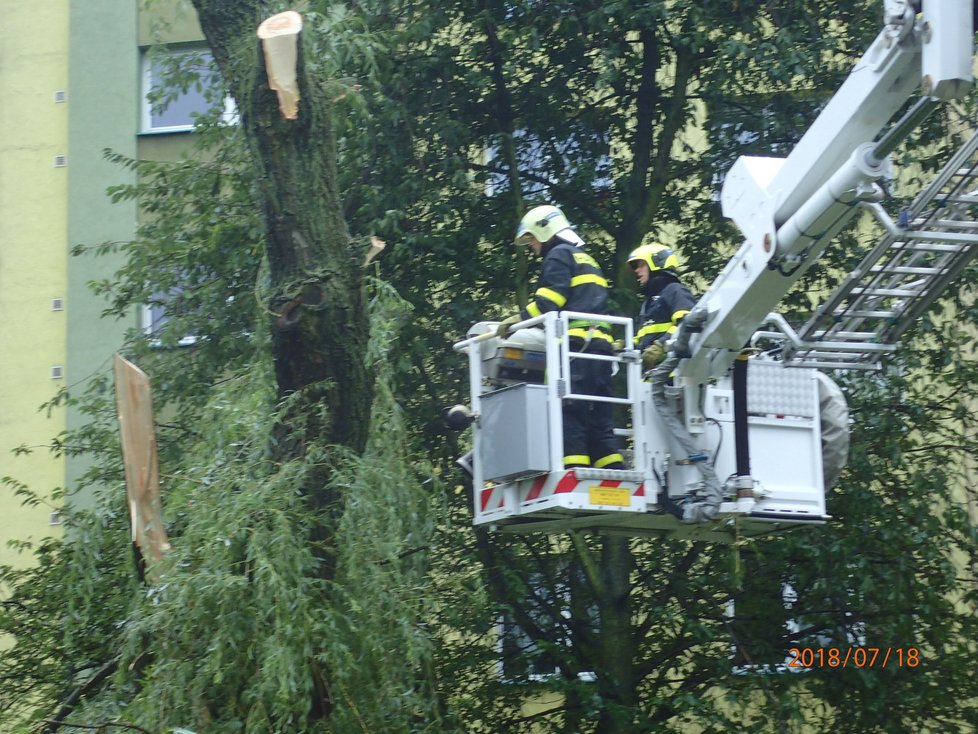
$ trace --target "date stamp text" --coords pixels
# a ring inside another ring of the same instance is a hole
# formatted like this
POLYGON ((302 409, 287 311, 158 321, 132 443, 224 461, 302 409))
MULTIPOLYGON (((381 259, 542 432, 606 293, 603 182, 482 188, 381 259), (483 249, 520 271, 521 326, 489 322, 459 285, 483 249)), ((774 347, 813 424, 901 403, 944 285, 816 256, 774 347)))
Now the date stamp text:
POLYGON ((788 668, 871 668, 902 667, 915 668, 921 665, 922 657, 919 649, 914 647, 860 647, 794 647, 789 649, 788 668))

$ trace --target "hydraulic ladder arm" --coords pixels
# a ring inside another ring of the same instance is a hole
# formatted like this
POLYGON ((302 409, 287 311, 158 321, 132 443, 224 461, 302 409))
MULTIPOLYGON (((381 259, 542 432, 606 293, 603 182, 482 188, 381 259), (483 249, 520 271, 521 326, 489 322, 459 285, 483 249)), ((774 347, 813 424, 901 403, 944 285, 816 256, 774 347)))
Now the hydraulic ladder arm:
MULTIPOLYGON (((861 204, 877 202, 883 194, 875 182, 884 174, 884 161, 893 149, 940 101, 961 96, 972 84, 973 14, 972 0, 924 0, 921 14, 917 12, 919 3, 897 0, 884 2, 885 27, 787 159, 741 157, 725 178, 721 199, 724 214, 733 219, 745 236, 744 243, 697 304, 704 323, 701 332, 691 335, 689 351, 679 362, 674 377, 679 385, 699 385, 724 374, 758 327, 767 322, 771 311, 857 213, 861 204), (877 136, 919 87, 925 97, 877 141, 877 136)), ((834 339, 833 333, 814 324, 806 331, 806 337, 834 339)), ((915 264, 897 263, 894 268, 914 268, 915 264)), ((918 274, 895 270, 889 275, 918 274)), ((932 283, 946 282, 934 277, 932 283)))

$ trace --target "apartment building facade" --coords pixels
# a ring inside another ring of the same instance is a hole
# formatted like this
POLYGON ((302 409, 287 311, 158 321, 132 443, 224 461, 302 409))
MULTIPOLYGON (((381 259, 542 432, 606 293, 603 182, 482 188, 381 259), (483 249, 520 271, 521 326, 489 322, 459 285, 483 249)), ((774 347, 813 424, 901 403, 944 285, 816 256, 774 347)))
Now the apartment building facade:
MULTIPOLYGON (((58 457, 48 449, 55 436, 84 425, 87 418, 72 408, 41 409, 62 390, 82 391, 92 378, 106 373, 129 328, 140 325, 147 315, 138 311, 118 320, 101 318, 107 303, 91 291, 90 282, 110 276, 122 263, 119 255, 72 255, 73 247, 131 240, 138 220, 137 206, 131 201, 111 202, 108 187, 134 183, 134 173, 105 158, 108 150, 128 157, 167 158, 187 143, 194 100, 180 100, 167 111, 154 113, 144 100, 155 79, 148 49, 156 43, 169 43, 175 51, 200 46, 201 35, 188 0, 145 3, 135 0, 52 0, 42 3, 0 2, 0 210, 0 473, 48 498, 59 486, 71 490, 87 467, 86 457, 58 457)), ((28 562, 9 543, 61 532, 58 501, 25 505, 9 483, 0 487, 0 564, 28 562)), ((73 501, 85 503, 85 495, 73 495, 73 501)))

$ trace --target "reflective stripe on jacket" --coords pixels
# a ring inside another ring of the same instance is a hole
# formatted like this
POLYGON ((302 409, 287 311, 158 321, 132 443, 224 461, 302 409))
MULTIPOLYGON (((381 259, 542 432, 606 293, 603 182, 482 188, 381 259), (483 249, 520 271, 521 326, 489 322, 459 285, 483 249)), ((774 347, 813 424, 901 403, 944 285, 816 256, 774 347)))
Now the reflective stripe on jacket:
MULTIPOLYGON (((535 291, 526 309, 520 313, 523 320, 552 311, 565 310, 601 314, 607 313, 607 293, 609 285, 596 261, 579 247, 558 240, 553 244, 547 244, 542 248, 543 260, 535 291)), ((587 339, 592 326, 584 321, 570 323, 571 330, 569 335, 587 339)), ((611 336, 601 330, 601 326, 607 328, 607 324, 596 324, 590 337, 611 340, 611 336)))
POLYGON ((670 280, 654 294, 650 294, 643 303, 638 322, 638 327, 635 338, 636 348, 643 350, 655 341, 667 338, 676 331, 683 318, 695 305, 696 301, 689 289, 677 280, 670 280))

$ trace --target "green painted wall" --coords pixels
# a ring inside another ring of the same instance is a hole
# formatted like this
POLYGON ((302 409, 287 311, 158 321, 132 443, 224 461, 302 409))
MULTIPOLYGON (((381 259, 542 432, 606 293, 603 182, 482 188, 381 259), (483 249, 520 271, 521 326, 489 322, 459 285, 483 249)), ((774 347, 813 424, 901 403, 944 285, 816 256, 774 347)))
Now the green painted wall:
MULTIPOLYGON (((130 202, 112 204, 106 196, 107 187, 132 181, 132 173, 104 160, 106 148, 131 157, 136 154, 136 134, 140 108, 140 78, 137 39, 138 20, 136 3, 131 0, 71 0, 69 74, 71 97, 68 182, 68 249, 77 244, 90 244, 131 239, 137 219, 136 206, 130 202)), ((123 342, 125 329, 136 324, 136 315, 119 322, 99 318, 106 301, 92 296, 87 283, 113 273, 122 263, 118 256, 86 257, 68 257, 67 377, 72 390, 81 391, 94 376, 105 374, 111 369, 111 356, 123 342)), ((68 461, 65 481, 70 489, 89 464, 83 456, 68 461)), ((69 430, 84 425, 86 418, 70 408, 65 419, 69 430)), ((86 499, 83 495, 75 500, 84 505, 86 499)))
MULTIPOLYGON (((68 155, 68 120, 71 101, 68 92, 69 0, 47 0, 41 3, 0 0, 0 225, 0 393, 0 476, 12 477, 45 494, 63 483, 64 464, 42 447, 28 456, 14 456, 11 451, 18 446, 43 447, 64 428, 64 411, 39 412, 40 405, 55 395, 65 380, 52 378, 52 368, 66 366, 66 311, 53 309, 56 298, 68 305, 65 252, 68 167, 55 167, 55 157, 68 155), (57 91, 66 92, 65 101, 58 101, 57 91)), ((54 506, 25 507, 8 489, 0 487, 0 562, 20 563, 28 560, 6 548, 8 540, 40 537, 59 530, 49 524, 54 506)))

